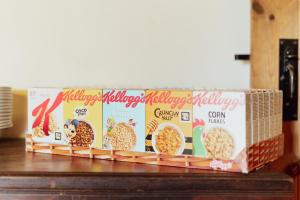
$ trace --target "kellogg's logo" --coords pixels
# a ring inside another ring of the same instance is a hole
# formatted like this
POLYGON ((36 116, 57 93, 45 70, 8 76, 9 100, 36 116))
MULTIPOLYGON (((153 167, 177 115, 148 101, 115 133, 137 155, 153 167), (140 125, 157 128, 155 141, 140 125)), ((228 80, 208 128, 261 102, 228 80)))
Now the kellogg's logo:
POLYGON ((120 91, 116 92, 116 90, 112 90, 108 92, 107 91, 104 95, 103 93, 103 102, 107 104, 109 104, 115 102, 124 103, 126 108, 130 107, 134 108, 140 103, 145 103, 145 97, 144 93, 139 94, 141 95, 135 96, 127 95, 127 91, 125 90, 120 91))
POLYGON ((220 160, 212 160, 209 165, 210 165, 211 168, 216 170, 219 169, 223 170, 224 171, 228 170, 232 168, 232 164, 233 163, 229 162, 226 163, 220 160))
POLYGON ((91 106, 95 104, 96 101, 100 102, 102 101, 102 97, 101 93, 95 94, 86 94, 86 90, 84 89, 77 90, 73 89, 69 89, 71 90, 64 91, 63 100, 63 101, 67 102, 72 101, 83 101, 85 106, 89 105, 91 106))
POLYGON ((184 96, 172 96, 172 91, 153 91, 146 95, 146 104, 152 105, 155 104, 169 104, 171 108, 172 109, 176 108, 180 109, 184 107, 184 105, 188 104, 192 104, 193 100, 193 98, 191 94, 188 94, 184 96))
POLYGON ((238 106, 246 105, 245 104, 245 97, 246 96, 242 95, 239 97, 226 97, 222 94, 224 93, 220 91, 212 92, 206 91, 202 92, 199 92, 195 97, 194 95, 193 104, 200 107, 207 104, 210 105, 216 105, 220 106, 222 110, 228 110, 232 111, 233 110, 238 106))

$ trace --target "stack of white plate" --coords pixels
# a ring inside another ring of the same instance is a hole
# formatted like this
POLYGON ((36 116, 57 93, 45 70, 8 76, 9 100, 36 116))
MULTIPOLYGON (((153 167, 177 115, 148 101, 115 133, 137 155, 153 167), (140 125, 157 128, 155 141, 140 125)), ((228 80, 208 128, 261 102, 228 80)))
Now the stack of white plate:
POLYGON ((7 128, 12 127, 13 123, 12 122, 13 106, 13 102, 12 89, 9 87, 0 87, 0 129, 4 129, 7 128))

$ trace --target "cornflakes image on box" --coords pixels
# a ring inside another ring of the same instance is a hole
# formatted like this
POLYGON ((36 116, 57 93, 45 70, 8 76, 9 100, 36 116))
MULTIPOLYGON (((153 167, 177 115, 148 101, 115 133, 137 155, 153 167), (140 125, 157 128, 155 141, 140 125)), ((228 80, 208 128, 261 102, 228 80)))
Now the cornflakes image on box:
POLYGON ((103 93, 103 149, 131 151, 145 152, 145 90, 116 90, 112 89, 110 90, 104 90, 103 93))
POLYGON ((150 152, 154 152, 159 154, 178 155, 184 154, 191 155, 192 153, 192 91, 170 90, 147 90, 146 93, 146 151, 150 152))

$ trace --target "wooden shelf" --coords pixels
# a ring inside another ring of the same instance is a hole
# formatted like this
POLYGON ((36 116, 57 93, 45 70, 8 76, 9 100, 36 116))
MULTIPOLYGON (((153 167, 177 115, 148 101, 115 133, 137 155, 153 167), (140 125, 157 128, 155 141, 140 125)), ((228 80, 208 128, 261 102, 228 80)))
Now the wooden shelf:
POLYGON ((137 197, 142 198, 146 197, 152 199, 159 197, 180 199, 195 198, 214 199, 222 196, 222 199, 239 199, 242 197, 257 199, 290 199, 293 193, 293 178, 281 171, 287 162, 286 158, 281 159, 270 165, 248 175, 237 173, 230 173, 170 167, 139 164, 113 161, 96 160, 81 158, 35 153, 28 153, 24 151, 24 140, 1 140, 0 142, 0 199, 36 199, 46 198, 57 199, 68 199, 75 196, 86 199, 95 199, 101 197, 105 199, 110 198, 114 198, 118 199, 122 197, 128 198, 137 197))

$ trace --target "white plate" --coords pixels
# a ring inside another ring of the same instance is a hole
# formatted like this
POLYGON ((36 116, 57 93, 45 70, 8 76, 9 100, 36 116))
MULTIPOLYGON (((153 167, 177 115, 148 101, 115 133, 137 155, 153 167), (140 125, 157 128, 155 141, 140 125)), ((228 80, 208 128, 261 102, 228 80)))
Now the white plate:
POLYGON ((11 98, 3 97, 3 99, 0 95, 0 101, 5 102, 13 102, 13 99, 11 98))
POLYGON ((12 91, 12 88, 7 87, 7 88, 4 87, 0 87, 0 91, 9 91, 7 92, 12 91))
POLYGON ((4 110, 2 113, 0 110, 0 117, 5 116, 12 116, 12 112, 7 111, 9 112, 6 111, 5 113, 4 110))
POLYGON ((156 153, 160 153, 156 148, 156 141, 155 139, 161 129, 165 128, 166 126, 170 126, 175 129, 176 129, 179 134, 180 137, 182 142, 180 148, 177 150, 176 155, 181 155, 183 153, 185 146, 185 138, 183 133, 181 129, 176 125, 172 123, 166 122, 164 123, 159 124, 158 128, 156 130, 152 135, 152 141, 151 139, 152 145, 152 146, 154 150, 156 153))
POLYGON ((13 103, 13 99, 0 99, 0 102, 8 104, 12 104, 13 103))
POLYGON ((7 100, 12 101, 13 99, 13 97, 11 96, 1 96, 0 94, 0 100, 4 100, 9 101, 7 100))
POLYGON ((12 91, 1 91, 0 89, 0 94, 5 95, 12 95, 12 91))
POLYGON ((0 99, 0 107, 8 106, 12 106, 14 104, 12 102, 6 101, 1 101, 0 99))
POLYGON ((12 117, 11 116, 9 117, 1 117, 0 120, 0 124, 3 122, 12 121, 12 117))
POLYGON ((0 96, 8 96, 12 97, 14 95, 10 92, 1 92, 0 90, 0 96))
POLYGON ((9 112, 13 111, 13 107, 12 106, 8 107, 9 106, 5 106, 1 107, 0 105, 0 114, 2 112, 11 111, 9 112))
POLYGON ((5 119, 11 119, 12 117, 12 115, 11 114, 7 114, 3 113, 5 114, 0 115, 0 120, 5 119))
POLYGON ((0 116, 8 115, 11 116, 13 115, 13 111, 7 110, 0 110, 0 116))
POLYGON ((13 94, 10 92, 1 92, 0 90, 0 96, 2 96, 5 97, 3 96, 13 97, 13 94))
POLYGON ((12 105, 6 106, 2 106, 0 103, 0 111, 3 110, 3 111, 6 110, 13 110, 13 106, 12 105))
POLYGON ((0 97, 6 97, 13 98, 13 97, 12 93, 1 93, 0 91, 0 97))
POLYGON ((13 123, 11 122, 13 121, 10 120, 6 121, 0 122, 0 126, 11 124, 13 123))
POLYGON ((0 123, 0 126, 5 126, 13 124, 12 123, 12 121, 8 121, 4 123, 0 123))
POLYGON ((13 127, 13 124, 8 124, 10 125, 0 126, 0 129, 4 129, 13 127))

